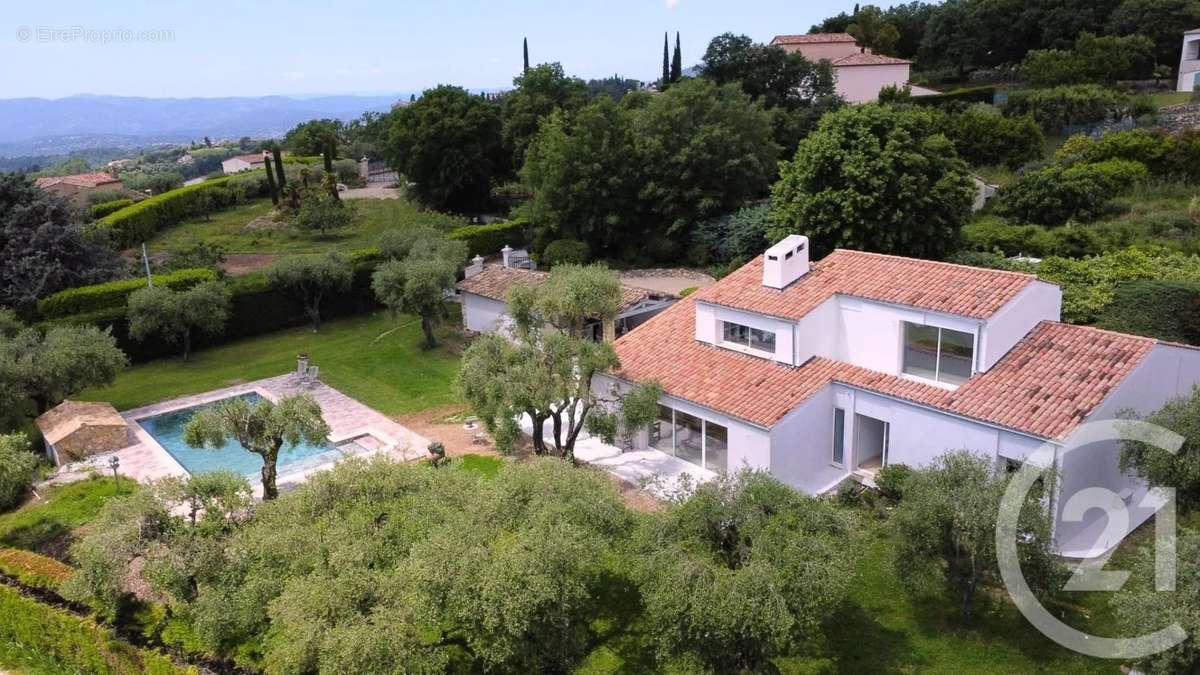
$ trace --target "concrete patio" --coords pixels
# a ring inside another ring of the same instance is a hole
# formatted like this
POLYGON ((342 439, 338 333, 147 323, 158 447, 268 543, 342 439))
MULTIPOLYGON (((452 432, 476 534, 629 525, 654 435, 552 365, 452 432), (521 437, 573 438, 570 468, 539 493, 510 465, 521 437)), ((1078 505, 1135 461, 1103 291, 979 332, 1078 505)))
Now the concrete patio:
MULTIPOLYGON (((254 392, 274 402, 283 397, 303 393, 311 395, 319 404, 324 419, 331 429, 330 442, 335 445, 366 435, 379 440, 377 446, 356 455, 385 455, 399 461, 411 461, 425 456, 429 440, 394 422, 382 414, 321 382, 303 383, 294 373, 284 375, 161 402, 122 412, 130 427, 130 445, 115 452, 92 456, 85 460, 62 466, 44 482, 49 484, 66 483, 85 478, 97 471, 108 474, 110 459, 115 456, 119 462, 119 474, 143 482, 171 476, 187 476, 187 471, 147 433, 138 420, 144 418, 254 392)), ((330 468, 332 461, 316 466, 301 463, 290 471, 288 466, 281 466, 278 484, 281 488, 301 483, 314 472, 330 468)), ((253 480, 257 494, 262 488, 253 480)))

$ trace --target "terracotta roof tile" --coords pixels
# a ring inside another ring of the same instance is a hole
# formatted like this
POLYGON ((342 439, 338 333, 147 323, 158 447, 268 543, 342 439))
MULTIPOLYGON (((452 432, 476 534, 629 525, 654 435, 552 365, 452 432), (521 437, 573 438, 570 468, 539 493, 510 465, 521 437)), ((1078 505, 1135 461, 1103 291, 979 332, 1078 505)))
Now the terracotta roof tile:
POLYGON ((834 294, 839 294, 981 319, 991 316, 1030 283, 1037 279, 1034 275, 840 249, 812 265, 810 272, 782 290, 762 286, 762 256, 758 257, 714 285, 694 295, 702 301, 797 321, 834 294))
MULTIPOLYGON (((536 284, 545 280, 548 273, 517 268, 498 266, 486 267, 482 272, 458 282, 457 287, 461 291, 504 302, 507 298, 509 289, 519 284, 536 284)), ((630 285, 622 284, 622 300, 619 311, 625 311, 654 296, 661 297, 675 297, 667 294, 649 290, 630 285)))
POLYGON ((911 64, 912 62, 908 60, 879 54, 857 53, 836 59, 832 62, 834 66, 842 67, 857 66, 894 65, 911 64))
POLYGON ((989 371, 975 376, 956 391, 820 357, 795 367, 701 343, 694 338, 695 296, 681 301, 614 343, 622 366, 614 375, 631 381, 657 381, 666 393, 769 429, 796 406, 834 381, 1044 438, 1061 439, 1086 417, 1153 347, 1154 340, 1054 322, 1042 322, 989 371))
POLYGON ((791 35, 777 35, 772 39, 771 44, 812 44, 857 42, 853 36, 847 33, 815 33, 813 34, 791 35))

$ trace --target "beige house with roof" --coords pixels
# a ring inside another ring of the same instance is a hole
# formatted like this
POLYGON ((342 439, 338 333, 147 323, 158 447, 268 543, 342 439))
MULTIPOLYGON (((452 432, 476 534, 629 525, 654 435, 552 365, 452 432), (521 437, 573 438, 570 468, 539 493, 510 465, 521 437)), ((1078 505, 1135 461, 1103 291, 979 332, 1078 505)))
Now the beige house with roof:
POLYGON ((89 195, 99 192, 123 191, 123 185, 121 180, 107 173, 101 172, 90 172, 88 173, 62 176, 40 177, 36 179, 35 184, 41 189, 66 197, 74 206, 81 207, 87 205, 89 195))
POLYGON ((59 465, 118 450, 130 444, 128 424, 111 404, 98 402, 65 401, 37 418, 36 423, 43 436, 48 456, 55 464, 59 465))
MULTIPOLYGON (((909 82, 911 61, 873 53, 869 48, 860 47, 854 37, 847 33, 819 33, 800 35, 779 35, 774 37, 770 43, 790 53, 799 53, 811 62, 829 60, 836 76, 836 92, 848 102, 859 103, 876 101, 881 89, 888 86, 902 87, 909 82)), ((915 95, 935 92, 916 88, 915 95)))
POLYGON ((1200 382, 1200 349, 1060 322, 1061 289, 1032 275, 841 249, 811 264, 807 237, 792 235, 710 287, 688 296, 615 342, 621 369, 596 379, 595 387, 604 394, 653 380, 663 388, 658 421, 636 438, 635 449, 656 451, 696 466, 700 473, 748 467, 765 470, 799 490, 822 495, 849 478, 871 485, 879 468, 890 464, 925 465, 942 454, 965 449, 993 460, 998 468, 1015 468, 1028 458, 1045 456, 1058 475, 1050 501, 1058 550, 1066 556, 1086 558, 1101 554, 1163 505, 1163 495, 1119 467, 1120 443, 1110 440, 1076 447, 1086 422, 1111 420, 1127 408, 1147 415, 1200 382), (1077 518, 1065 505, 1088 487, 1111 494, 1111 508, 1126 511, 1127 525, 1112 531, 1103 512, 1090 511, 1077 518))

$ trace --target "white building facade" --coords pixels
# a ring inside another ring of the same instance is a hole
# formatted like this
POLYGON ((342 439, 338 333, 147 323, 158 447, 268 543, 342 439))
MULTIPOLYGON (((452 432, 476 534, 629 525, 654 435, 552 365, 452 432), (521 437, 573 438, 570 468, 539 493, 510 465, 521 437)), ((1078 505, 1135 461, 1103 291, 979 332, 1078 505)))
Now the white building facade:
POLYGON ((623 368, 595 383, 603 391, 653 379, 664 389, 658 422, 636 439, 636 447, 656 449, 710 470, 763 469, 805 493, 824 494, 849 477, 870 485, 879 468, 892 463, 920 467, 948 451, 969 450, 1012 468, 1045 444, 1054 449, 1059 491, 1053 499, 1056 543, 1064 556, 1097 556, 1155 512, 1159 502, 1143 501, 1148 486, 1118 468, 1118 441, 1062 452, 1083 422, 1112 419, 1123 409, 1148 414, 1172 397, 1187 394, 1200 379, 1200 350, 1058 322, 1062 297, 1058 287, 1029 275, 841 250, 812 266, 808 262, 808 239, 793 235, 712 287, 690 297, 615 343, 623 368), (1062 518, 1064 499, 1086 487, 1104 487, 1124 502, 1131 515, 1128 528, 1117 536, 1102 532, 1105 518, 1097 512, 1081 523, 1062 518))

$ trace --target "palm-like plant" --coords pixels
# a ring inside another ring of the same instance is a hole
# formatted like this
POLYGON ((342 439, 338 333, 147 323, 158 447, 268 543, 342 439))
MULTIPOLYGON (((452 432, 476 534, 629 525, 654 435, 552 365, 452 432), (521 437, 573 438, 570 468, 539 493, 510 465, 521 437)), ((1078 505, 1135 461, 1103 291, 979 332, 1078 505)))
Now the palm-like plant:
POLYGON ((253 401, 243 397, 228 399, 197 413, 187 423, 184 430, 184 441, 194 448, 220 448, 229 439, 235 439, 248 451, 260 456, 264 462, 261 471, 264 501, 278 497, 276 481, 278 455, 285 443, 291 445, 304 441, 315 444, 326 441, 331 430, 322 417, 319 404, 308 394, 284 397, 276 404, 264 398, 253 401))

